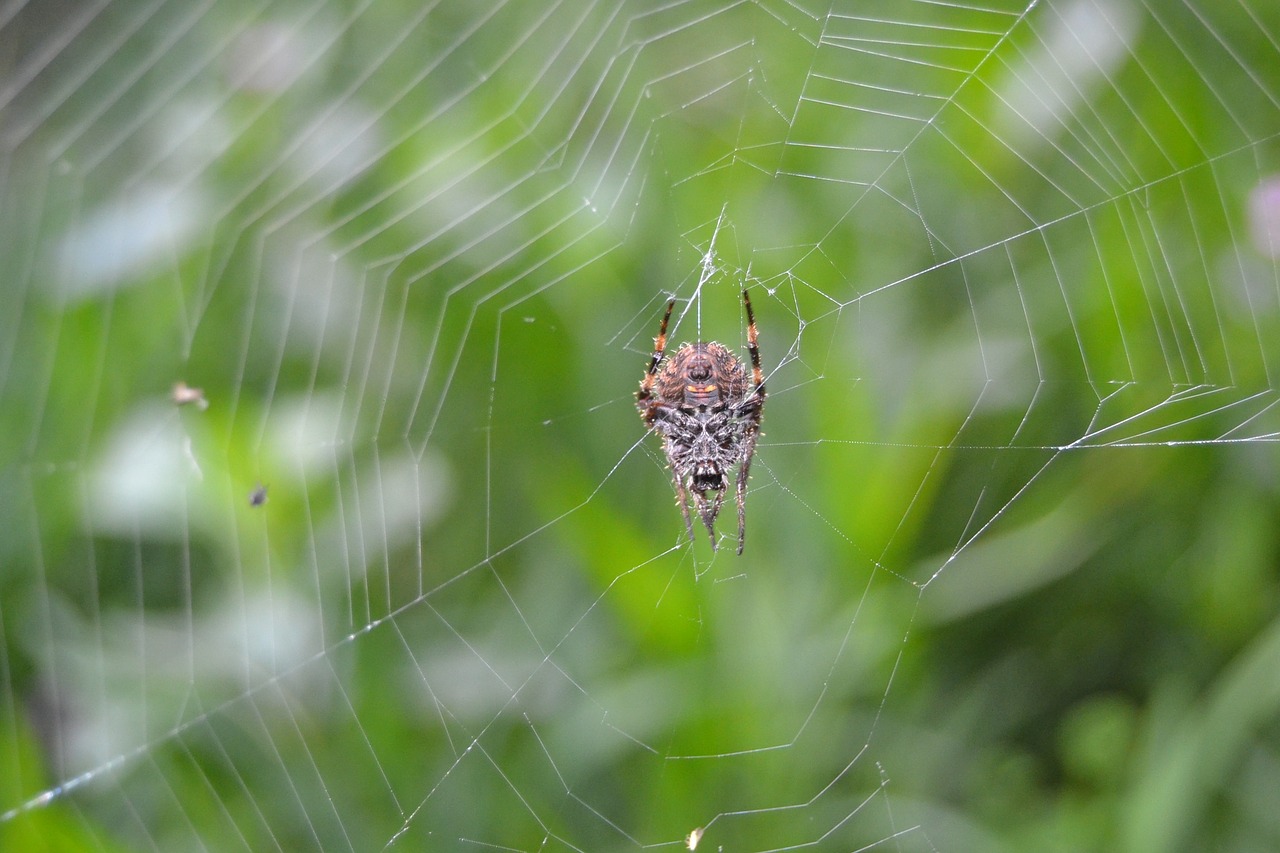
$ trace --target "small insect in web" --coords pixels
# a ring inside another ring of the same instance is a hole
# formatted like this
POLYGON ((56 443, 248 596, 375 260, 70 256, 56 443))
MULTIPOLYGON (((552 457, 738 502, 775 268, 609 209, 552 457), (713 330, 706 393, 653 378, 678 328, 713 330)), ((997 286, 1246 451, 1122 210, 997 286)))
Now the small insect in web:
POLYGON ((727 348, 716 342, 683 343, 671 358, 664 360, 668 325, 676 300, 669 301, 655 343, 654 352, 637 394, 637 406, 647 428, 662 437, 664 452, 672 473, 678 503, 691 541, 693 529, 689 505, 690 497, 711 538, 713 550, 717 546, 714 525, 729 485, 729 471, 737 464, 736 497, 738 512, 738 555, 743 551, 745 532, 745 490, 758 435, 766 393, 758 348, 758 334, 747 290, 741 293, 748 320, 747 346, 752 368, 750 376, 742 362, 727 348))

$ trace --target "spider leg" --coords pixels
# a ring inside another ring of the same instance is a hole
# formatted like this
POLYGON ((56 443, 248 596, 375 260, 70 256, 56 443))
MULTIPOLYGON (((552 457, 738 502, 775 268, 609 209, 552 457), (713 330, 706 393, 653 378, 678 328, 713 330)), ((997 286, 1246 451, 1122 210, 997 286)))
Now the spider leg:
POLYGON ((748 320, 748 341, 747 345, 753 368, 754 395, 759 398, 759 404, 762 408, 765 392, 765 386, 758 346, 758 332, 747 289, 744 289, 742 293, 745 308, 748 320))
POLYGON ((677 495, 677 503, 682 513, 686 526, 687 533, 691 543, 694 541, 694 536, 690 512, 688 504, 689 500, 688 493, 685 488, 678 473, 674 473, 673 478, 677 495))
POLYGON ((673 297, 668 303, 665 313, 660 325, 659 333, 655 340, 655 344, 650 363, 642 380, 640 389, 637 393, 637 404, 645 414, 646 423, 651 423, 653 417, 645 409, 644 404, 651 398, 658 367, 662 360, 665 352, 668 323, 676 301, 673 297))
POLYGON ((745 496, 750 467, 759 433, 759 424, 766 395, 764 376, 761 366, 758 344, 758 332, 748 292, 745 288, 742 295, 748 321, 747 346, 752 364, 753 391, 738 408, 738 416, 748 420, 749 426, 744 435, 741 459, 736 486, 736 496, 739 523, 738 554, 742 553, 745 540, 745 496))
POLYGON ((695 489, 691 489, 696 509, 708 532, 713 551, 717 550, 717 542, 714 528, 714 524, 721 508, 725 493, 725 488, 700 491, 695 489), (705 491, 715 491, 715 497, 713 501, 708 501, 705 491))
POLYGON ((705 503, 704 501, 703 521, 707 528, 712 543, 713 551, 717 549, 717 545, 714 528, 714 523, 720 511, 726 491, 722 488, 716 491, 716 495, 714 501, 709 510, 705 508, 705 503))
POLYGON ((738 555, 742 555, 745 539, 745 497, 750 465, 753 455, 758 434, 757 430, 751 429, 744 437, 744 444, 743 457, 738 473, 736 485, 736 499, 738 511, 739 528, 738 533, 738 555))

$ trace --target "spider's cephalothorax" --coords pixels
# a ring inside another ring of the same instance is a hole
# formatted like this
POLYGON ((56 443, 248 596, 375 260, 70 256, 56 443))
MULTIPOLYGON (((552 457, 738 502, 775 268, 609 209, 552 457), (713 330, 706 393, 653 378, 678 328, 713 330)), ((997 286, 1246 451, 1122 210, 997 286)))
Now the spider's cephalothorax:
POLYGON ((682 344, 672 358, 664 361, 667 327, 676 300, 669 301, 657 338, 651 361, 637 394, 637 405, 646 426, 661 436, 688 534, 693 539, 689 494, 716 547, 714 525, 729 485, 729 470, 739 464, 736 487, 739 526, 737 553, 742 554, 745 530, 745 488, 758 435, 766 392, 759 357, 756 327, 748 292, 742 294, 748 321, 748 348, 752 369, 750 376, 742 362, 724 346, 715 342, 682 344))

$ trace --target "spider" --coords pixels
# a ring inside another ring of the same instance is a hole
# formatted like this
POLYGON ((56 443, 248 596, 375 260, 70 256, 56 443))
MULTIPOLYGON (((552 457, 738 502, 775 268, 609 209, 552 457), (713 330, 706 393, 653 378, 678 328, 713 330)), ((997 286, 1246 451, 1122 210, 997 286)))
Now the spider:
POLYGON ((757 343, 757 330, 747 290, 741 294, 748 319, 748 350, 753 371, 749 377, 743 363, 727 348, 716 342, 683 343, 671 359, 664 361, 667 328, 676 300, 670 299, 657 336, 652 357, 637 394, 637 406, 647 428, 662 437, 664 451, 672 474, 677 498, 691 542, 694 537, 689 505, 690 495, 716 549, 714 525, 729 485, 728 471, 737 464, 736 499, 738 510, 738 555, 743 551, 745 528, 745 489, 758 436, 766 392, 757 343))

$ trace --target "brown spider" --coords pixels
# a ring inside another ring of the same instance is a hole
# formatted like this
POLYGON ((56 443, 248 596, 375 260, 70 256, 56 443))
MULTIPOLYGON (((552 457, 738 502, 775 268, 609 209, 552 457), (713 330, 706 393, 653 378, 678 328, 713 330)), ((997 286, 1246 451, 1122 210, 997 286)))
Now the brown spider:
POLYGON ((753 368, 750 378, 742 362, 720 343, 683 343, 671 359, 664 362, 667 327, 676 299, 669 301, 660 328, 650 364, 637 393, 637 405, 646 427, 662 437, 664 452, 671 468, 679 506, 692 542, 693 530, 689 507, 689 493, 716 549, 714 525, 729 484, 728 471, 737 463, 736 497, 738 510, 738 554, 742 554, 745 530, 745 493, 750 464, 756 446, 766 393, 757 344, 757 330, 747 290, 741 292, 748 320, 748 350, 753 368))

